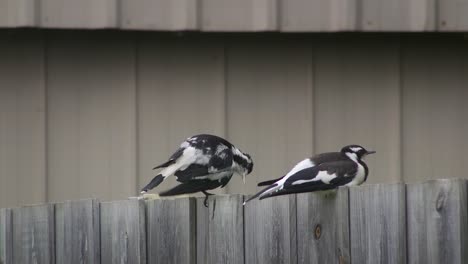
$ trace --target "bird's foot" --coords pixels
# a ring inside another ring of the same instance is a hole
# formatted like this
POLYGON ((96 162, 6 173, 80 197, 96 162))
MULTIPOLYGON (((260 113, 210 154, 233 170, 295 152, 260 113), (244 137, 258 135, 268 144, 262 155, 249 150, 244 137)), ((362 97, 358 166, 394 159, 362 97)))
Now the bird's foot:
POLYGON ((212 195, 214 195, 214 194, 206 192, 207 191, 202 191, 205 196, 204 203, 203 203, 206 208, 208 208, 208 197, 212 195))

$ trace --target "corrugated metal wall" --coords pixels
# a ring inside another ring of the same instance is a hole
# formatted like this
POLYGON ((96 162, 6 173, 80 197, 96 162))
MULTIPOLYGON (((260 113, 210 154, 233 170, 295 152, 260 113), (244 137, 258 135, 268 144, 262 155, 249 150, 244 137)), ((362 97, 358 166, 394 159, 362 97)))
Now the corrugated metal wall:
POLYGON ((279 31, 286 32, 351 31, 468 31, 468 0, 234 0, 75 0, 0 0, 0 27, 82 28, 107 28, 157 30, 244 31, 279 31))
MULTIPOLYGON (((181 141, 192 134, 207 132, 225 136, 246 152, 251 153, 255 161, 255 169, 243 186, 239 176, 233 179, 226 190, 231 193, 253 193, 257 182, 282 175, 298 161, 314 153, 337 150, 343 145, 356 142, 379 152, 368 160, 371 171, 369 183, 392 182, 468 176, 468 103, 468 42, 462 35, 300 35, 225 35, 197 34, 180 36, 148 32, 4 31, 0 35, 0 166, 0 207, 36 202, 92 197, 119 199, 133 195, 153 176, 152 167, 166 159, 181 141)), ((172 179, 157 189, 162 190, 175 183, 172 179)))

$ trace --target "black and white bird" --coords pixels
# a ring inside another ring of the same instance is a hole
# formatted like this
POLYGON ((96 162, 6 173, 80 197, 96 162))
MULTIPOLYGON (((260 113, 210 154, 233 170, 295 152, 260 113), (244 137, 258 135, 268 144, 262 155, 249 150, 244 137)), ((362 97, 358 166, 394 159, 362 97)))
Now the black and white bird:
POLYGON ((278 179, 261 182, 257 186, 269 186, 264 189, 249 199, 245 203, 256 198, 263 199, 276 196, 294 193, 298 193, 318 191, 334 189, 340 186, 352 186, 359 185, 366 181, 369 170, 363 159, 367 155, 375 153, 375 151, 367 151, 364 147, 357 145, 349 145, 342 148, 340 152, 331 152, 319 154, 313 157, 305 159, 297 164, 284 176, 278 179))
POLYGON ((251 172, 253 168, 253 161, 249 155, 241 151, 228 141, 220 137, 206 134, 202 134, 193 136, 185 140, 170 158, 167 162, 155 167, 154 169, 162 169, 141 191, 142 194, 156 187, 168 177, 174 175, 181 184, 158 195, 165 196, 176 195, 199 192, 203 192, 206 196, 204 204, 207 206, 207 200, 208 196, 213 194, 206 192, 219 187, 224 187, 230 180, 233 174, 236 173, 242 176, 245 184, 245 176, 251 172))

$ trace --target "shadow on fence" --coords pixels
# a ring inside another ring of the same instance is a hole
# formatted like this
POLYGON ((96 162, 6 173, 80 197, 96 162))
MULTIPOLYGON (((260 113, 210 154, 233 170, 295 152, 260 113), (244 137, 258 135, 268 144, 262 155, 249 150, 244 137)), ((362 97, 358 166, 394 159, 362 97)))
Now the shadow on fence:
POLYGON ((380 184, 340 189, 336 194, 327 195, 312 193, 279 197, 252 202, 242 207, 245 196, 235 195, 210 197, 209 208, 203 206, 203 198, 186 198, 145 201, 129 200, 110 202, 100 202, 96 200, 84 200, 16 208, 0 209, 0 263, 205 263, 209 264, 226 263, 446 263, 468 263, 467 184, 465 180, 438 180, 415 184, 380 184))

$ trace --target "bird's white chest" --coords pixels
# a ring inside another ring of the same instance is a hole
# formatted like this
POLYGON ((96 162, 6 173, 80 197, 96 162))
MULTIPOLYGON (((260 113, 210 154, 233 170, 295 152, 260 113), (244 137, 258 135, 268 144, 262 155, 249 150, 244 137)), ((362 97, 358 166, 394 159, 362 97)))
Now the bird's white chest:
POLYGON ((345 185, 348 186, 354 186, 359 185, 363 183, 365 179, 365 171, 364 167, 360 164, 358 162, 358 170, 355 177, 352 181, 345 185))
POLYGON ((365 180, 365 169, 357 160, 357 158, 355 154, 349 155, 347 154, 350 159, 357 164, 357 172, 353 180, 344 186, 356 186, 362 184, 365 180))

